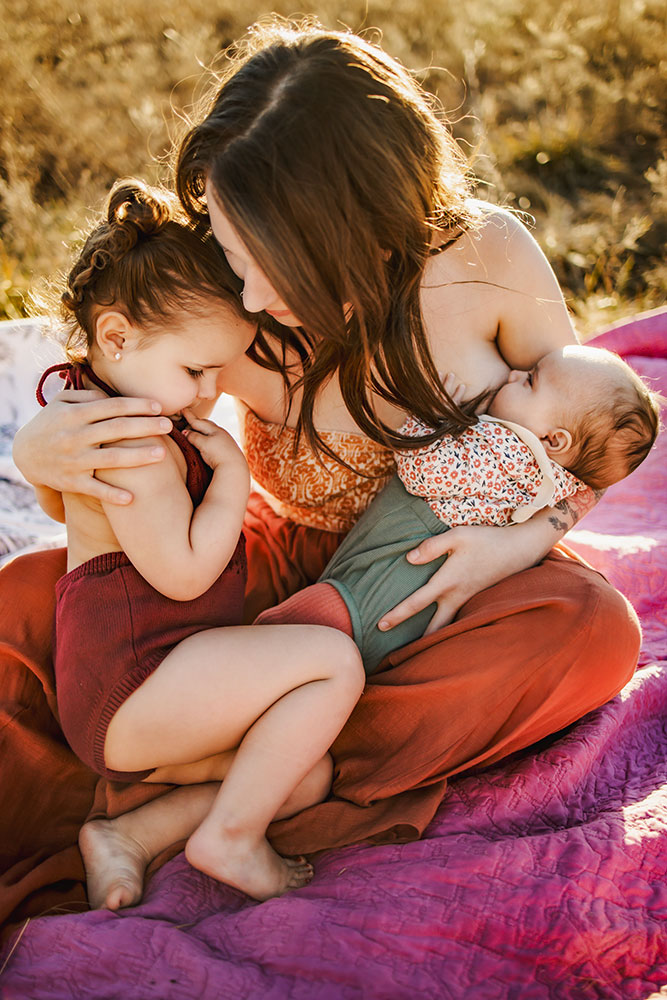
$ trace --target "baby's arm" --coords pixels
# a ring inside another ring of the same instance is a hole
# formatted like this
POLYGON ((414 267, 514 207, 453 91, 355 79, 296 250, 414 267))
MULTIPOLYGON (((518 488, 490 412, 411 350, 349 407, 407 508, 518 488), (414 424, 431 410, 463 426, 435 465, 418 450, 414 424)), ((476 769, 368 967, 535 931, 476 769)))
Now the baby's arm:
POLYGON ((125 507, 103 502, 104 511, 119 543, 136 568, 155 589, 174 600, 191 600, 205 592, 225 569, 236 547, 241 530, 249 492, 249 474, 246 460, 231 436, 211 422, 193 419, 189 436, 214 470, 213 477, 201 504, 194 510, 175 456, 169 451, 165 460, 159 464, 131 469, 106 470, 97 473, 104 481, 130 491, 135 499, 125 507))

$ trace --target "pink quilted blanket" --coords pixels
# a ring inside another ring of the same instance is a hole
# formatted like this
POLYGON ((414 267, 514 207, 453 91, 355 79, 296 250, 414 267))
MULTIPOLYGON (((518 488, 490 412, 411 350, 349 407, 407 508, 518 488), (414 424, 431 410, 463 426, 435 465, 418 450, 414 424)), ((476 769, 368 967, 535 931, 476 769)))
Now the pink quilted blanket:
MULTIPOLYGON (((627 480, 613 488, 568 541, 631 599, 642 620, 645 638, 639 672, 617 698, 555 738, 489 770, 453 779, 444 802, 421 842, 385 847, 357 846, 321 854, 313 883, 289 896, 259 904, 191 869, 181 853, 156 873, 140 906, 123 912, 66 913, 28 922, 0 957, 0 999, 118 998, 310 1000, 435 1000, 635 1000, 666 995, 667 971, 667 699, 665 583, 667 517, 666 434, 644 465, 627 480)), ((619 326, 596 340, 623 355, 667 394, 667 310, 619 326)))

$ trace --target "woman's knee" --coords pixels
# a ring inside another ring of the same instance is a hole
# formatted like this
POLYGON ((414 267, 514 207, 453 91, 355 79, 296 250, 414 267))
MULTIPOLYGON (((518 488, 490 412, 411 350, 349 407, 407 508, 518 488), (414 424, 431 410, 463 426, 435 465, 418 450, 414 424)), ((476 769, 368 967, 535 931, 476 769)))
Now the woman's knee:
POLYGON ((526 640, 529 646, 531 636, 536 646, 546 645, 550 667, 568 675, 589 693, 592 708, 602 704, 616 695, 634 674, 641 641, 641 631, 636 613, 626 598, 598 572, 574 560, 567 559, 552 565, 551 588, 544 593, 540 608, 536 610, 532 624, 526 619, 526 640))
POLYGON ((604 665, 605 686, 610 690, 609 698, 617 693, 631 678, 636 668, 641 642, 641 629, 638 617, 630 602, 601 575, 590 571, 585 579, 588 599, 585 603, 594 610, 580 615, 579 622, 586 644, 587 658, 604 665))

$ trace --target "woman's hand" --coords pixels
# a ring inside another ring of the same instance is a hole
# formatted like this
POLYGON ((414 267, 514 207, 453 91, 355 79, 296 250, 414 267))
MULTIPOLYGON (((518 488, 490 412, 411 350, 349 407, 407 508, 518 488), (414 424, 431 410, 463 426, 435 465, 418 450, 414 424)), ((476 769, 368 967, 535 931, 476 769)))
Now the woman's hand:
POLYGON ((95 478, 95 469, 127 468, 158 462, 166 455, 162 446, 141 447, 141 438, 169 433, 173 425, 168 418, 158 416, 161 408, 157 402, 146 399, 118 397, 111 398, 96 390, 63 390, 16 434, 13 455, 15 463, 29 482, 48 487, 57 492, 72 492, 90 496, 111 504, 130 504, 133 495, 126 490, 103 483, 95 478), (113 442, 128 438, 137 440, 137 448, 113 448, 113 442))
POLYGON ((513 574, 536 564, 562 535, 566 525, 561 530, 548 520, 547 508, 523 524, 503 527, 489 526, 458 526, 442 534, 431 536, 406 555, 408 560, 412 564, 424 564, 446 554, 449 558, 435 572, 428 582, 386 614, 377 626, 384 631, 395 626, 433 603, 438 605, 424 634, 430 634, 452 621, 462 605, 476 594, 513 574))

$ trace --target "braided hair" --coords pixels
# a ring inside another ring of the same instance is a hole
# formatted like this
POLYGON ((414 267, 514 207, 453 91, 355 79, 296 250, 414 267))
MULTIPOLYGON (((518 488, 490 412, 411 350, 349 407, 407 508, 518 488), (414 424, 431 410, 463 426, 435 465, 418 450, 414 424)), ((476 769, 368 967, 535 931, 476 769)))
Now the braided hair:
POLYGON ((147 331, 164 323, 171 315, 186 308, 195 312, 203 300, 218 300, 245 317, 239 294, 240 283, 229 267, 219 246, 210 234, 203 233, 188 220, 175 196, 167 190, 147 185, 135 179, 117 181, 110 192, 102 219, 91 231, 69 273, 60 300, 61 317, 64 322, 66 354, 71 361, 82 361, 93 341, 96 318, 100 309, 111 306, 122 311, 132 323, 147 331))

